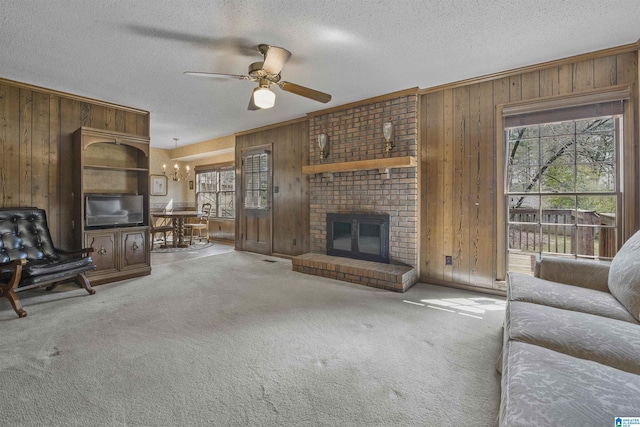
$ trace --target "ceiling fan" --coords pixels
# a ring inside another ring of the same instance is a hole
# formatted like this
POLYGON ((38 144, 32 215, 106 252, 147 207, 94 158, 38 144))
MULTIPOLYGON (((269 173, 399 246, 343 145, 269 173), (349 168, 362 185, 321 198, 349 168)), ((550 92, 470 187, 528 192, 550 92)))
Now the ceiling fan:
POLYGON ((248 69, 248 75, 241 75, 187 71, 183 74, 206 77, 248 80, 258 83, 258 87, 254 89, 248 105, 248 110, 254 110, 265 109, 273 107, 275 102, 275 94, 270 89, 270 85, 274 84, 278 86, 283 90, 314 100, 325 103, 331 101, 331 95, 286 81, 282 81, 280 73, 283 67, 291 56, 291 52, 283 48, 264 44, 259 44, 257 49, 263 57, 263 61, 252 63, 248 69))

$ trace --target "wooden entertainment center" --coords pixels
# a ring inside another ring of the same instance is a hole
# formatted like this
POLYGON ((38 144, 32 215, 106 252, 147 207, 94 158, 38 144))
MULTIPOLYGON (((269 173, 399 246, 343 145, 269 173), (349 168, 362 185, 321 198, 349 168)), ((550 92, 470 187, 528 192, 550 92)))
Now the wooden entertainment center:
POLYGON ((124 133, 82 127, 74 132, 73 181, 74 209, 73 218, 74 242, 79 247, 94 247, 92 258, 98 268, 87 275, 93 285, 106 283, 133 277, 150 274, 149 215, 149 138, 124 133), (142 215, 134 224, 86 227, 86 196, 97 195, 142 195, 142 215))

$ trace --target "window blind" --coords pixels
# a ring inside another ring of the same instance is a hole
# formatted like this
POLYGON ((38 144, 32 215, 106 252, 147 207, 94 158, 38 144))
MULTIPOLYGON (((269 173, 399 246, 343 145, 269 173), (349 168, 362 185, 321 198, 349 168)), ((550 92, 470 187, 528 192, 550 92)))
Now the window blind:
POLYGON ((565 97, 528 102, 523 102, 505 106, 502 111, 505 128, 511 128, 532 125, 542 123, 552 123, 564 121, 586 119, 607 116, 621 115, 624 111, 624 101, 630 99, 629 87, 617 87, 610 90, 580 95, 572 95, 565 97))

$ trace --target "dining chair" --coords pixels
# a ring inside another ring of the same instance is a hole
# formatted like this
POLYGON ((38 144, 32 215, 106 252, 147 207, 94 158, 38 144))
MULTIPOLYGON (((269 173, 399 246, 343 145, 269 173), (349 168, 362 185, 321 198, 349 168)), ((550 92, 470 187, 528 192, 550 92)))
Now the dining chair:
POLYGON ((157 219, 151 214, 149 224, 150 224, 151 244, 151 250, 153 250, 155 243, 155 237, 157 233, 163 235, 163 241, 166 246, 167 240, 167 233, 173 233, 175 228, 170 224, 157 225, 156 222, 157 219))
POLYGON ((211 203, 204 203, 202 206, 202 215, 198 217, 197 222, 195 223, 184 224, 185 229, 190 237, 189 244, 192 244, 195 233, 197 232, 197 237, 200 242, 204 238, 209 244, 209 219, 211 212, 212 207, 211 203))

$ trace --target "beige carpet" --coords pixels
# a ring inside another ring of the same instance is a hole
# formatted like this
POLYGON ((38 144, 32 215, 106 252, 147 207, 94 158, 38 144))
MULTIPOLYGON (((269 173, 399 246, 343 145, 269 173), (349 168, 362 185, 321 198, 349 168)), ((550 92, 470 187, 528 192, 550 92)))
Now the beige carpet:
POLYGON ((292 272, 290 261, 241 252, 229 253, 154 267, 152 276, 99 286, 94 297, 80 289, 26 292, 21 296, 29 317, 18 319, 4 298, 0 302, 0 424, 10 426, 479 426, 495 424, 499 399, 499 376, 493 368, 501 345, 501 325, 504 314, 501 310, 464 309, 465 304, 485 303, 485 295, 420 284, 403 295, 292 272))

